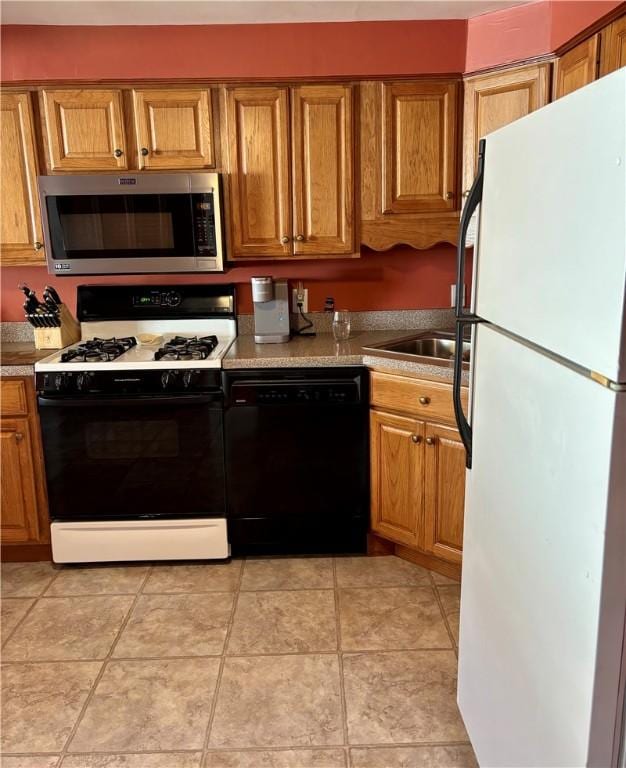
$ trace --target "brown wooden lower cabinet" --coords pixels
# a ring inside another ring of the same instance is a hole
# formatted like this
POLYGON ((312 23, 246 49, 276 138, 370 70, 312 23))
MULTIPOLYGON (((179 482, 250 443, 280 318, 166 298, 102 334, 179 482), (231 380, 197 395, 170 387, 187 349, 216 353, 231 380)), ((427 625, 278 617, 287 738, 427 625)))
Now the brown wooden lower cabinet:
POLYGON ((1 497, 0 538, 3 560, 50 560, 49 531, 42 451, 33 385, 31 380, 26 378, 5 378, 0 383, 1 406, 0 413, 0 491, 1 497))
MULTIPOLYGON (((394 375, 373 373, 373 407, 370 412, 371 510, 371 528, 373 533, 400 546, 396 553, 405 556, 407 548, 416 554, 413 559, 437 570, 437 563, 455 566, 454 570, 444 569, 450 575, 458 574, 462 558, 462 545, 465 479, 465 451, 457 430, 449 424, 431 422, 427 418, 416 418, 415 411, 421 416, 419 401, 413 408, 410 399, 405 400, 407 408, 415 412, 394 413, 376 408, 381 377, 388 391, 396 379, 400 391, 408 385, 421 390, 433 386, 432 382, 423 382, 394 375)), ((453 394, 449 386, 450 403, 453 394)))

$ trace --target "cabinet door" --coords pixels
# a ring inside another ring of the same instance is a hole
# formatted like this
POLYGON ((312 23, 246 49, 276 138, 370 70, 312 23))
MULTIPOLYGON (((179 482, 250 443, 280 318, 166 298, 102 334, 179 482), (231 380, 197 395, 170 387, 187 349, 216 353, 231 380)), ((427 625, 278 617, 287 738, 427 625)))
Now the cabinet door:
POLYGON ((416 548, 419 542, 419 533, 423 517, 424 466, 424 423, 412 419, 371 410, 370 417, 371 443, 371 526, 373 531, 390 540, 416 548))
POLYGON ((354 141, 353 128, 352 87, 343 85, 306 85, 292 89, 293 159, 294 253, 299 255, 348 254, 354 252, 354 195, 353 162, 354 141))
POLYGON ((382 181, 381 185, 383 213, 417 213, 455 210, 456 163, 457 83, 416 81, 383 84, 382 148, 382 181))
POLYGON ((548 103, 549 99, 549 64, 528 66, 489 75, 483 75, 467 80, 465 86, 464 107, 463 160, 463 197, 467 195, 475 175, 479 140, 488 134, 524 116, 548 103))
POLYGON ((34 469, 28 419, 17 419, 1 418, 0 422, 1 498, 1 510, 0 539, 4 542, 20 542, 37 541, 39 537, 34 469))
POLYGON ((462 547, 465 481, 465 450, 458 433, 455 429, 426 423, 425 428, 425 504, 422 548, 426 551, 436 556, 454 563, 461 563, 462 547))
POLYGON ((49 169, 53 171, 92 171, 124 169, 128 168, 123 120, 121 92, 117 90, 43 90, 42 103, 45 120, 49 169))
POLYGON ((597 76, 599 34, 596 34, 558 58, 555 64, 553 83, 553 99, 557 99, 570 93, 594 81, 597 76))
POLYGON ((30 97, 28 93, 3 93, 0 98, 0 142, 2 149, 0 153, 0 182, 2 215, 0 219, 0 257, 2 265, 43 263, 44 256, 37 185, 37 164, 30 97))
POLYGON ((291 235, 291 208, 289 160, 288 91, 285 87, 243 87, 228 89, 226 94, 230 164, 231 220, 232 232, 232 258, 274 257, 290 256, 292 252, 291 235))
POLYGON ((152 89, 133 91, 133 103, 138 155, 138 168, 143 169, 179 169, 210 168, 215 166, 215 159, 211 107, 211 94, 209 89, 152 89))
POLYGON ((626 65, 626 16, 623 16, 612 23, 602 30, 600 47, 601 51, 600 64, 600 75, 603 76, 626 65))

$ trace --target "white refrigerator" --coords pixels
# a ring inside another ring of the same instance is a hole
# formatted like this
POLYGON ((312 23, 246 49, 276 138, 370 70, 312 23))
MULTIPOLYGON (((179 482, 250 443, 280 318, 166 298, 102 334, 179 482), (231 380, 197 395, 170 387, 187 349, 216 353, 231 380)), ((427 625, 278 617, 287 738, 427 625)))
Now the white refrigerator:
MULTIPOLYGON (((474 210, 480 208, 471 307, 457 306, 457 336, 472 327, 469 412, 461 412, 458 369, 455 383, 457 422, 468 451, 459 658, 458 702, 480 766, 623 766, 626 574, 626 69, 622 69, 488 136, 481 148, 479 171, 462 216, 462 241, 474 210)), ((459 247, 461 277, 465 249, 459 247)))

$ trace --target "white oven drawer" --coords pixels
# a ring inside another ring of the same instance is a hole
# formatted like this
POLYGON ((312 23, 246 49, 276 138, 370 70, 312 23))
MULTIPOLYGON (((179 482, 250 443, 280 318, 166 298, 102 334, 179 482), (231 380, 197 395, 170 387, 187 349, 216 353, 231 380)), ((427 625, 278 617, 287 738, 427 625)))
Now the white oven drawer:
POLYGON ((115 561, 210 559, 223 559, 229 556, 226 522, 225 518, 200 518, 195 519, 147 520, 114 520, 86 522, 52 522, 51 527, 52 554, 54 563, 106 562, 115 561))

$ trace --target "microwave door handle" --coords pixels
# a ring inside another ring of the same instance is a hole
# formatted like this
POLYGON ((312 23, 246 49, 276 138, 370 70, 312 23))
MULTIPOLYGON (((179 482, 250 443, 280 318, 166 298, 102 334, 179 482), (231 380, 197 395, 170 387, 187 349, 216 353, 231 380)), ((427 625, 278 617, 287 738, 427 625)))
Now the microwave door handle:
POLYGON ((486 141, 482 138, 479 143, 477 173, 469 193, 461 215, 457 248, 457 273, 455 307, 456 318, 460 319, 471 316, 463 310, 463 290, 465 275, 466 239, 472 217, 482 200, 484 173, 484 164, 486 141))

